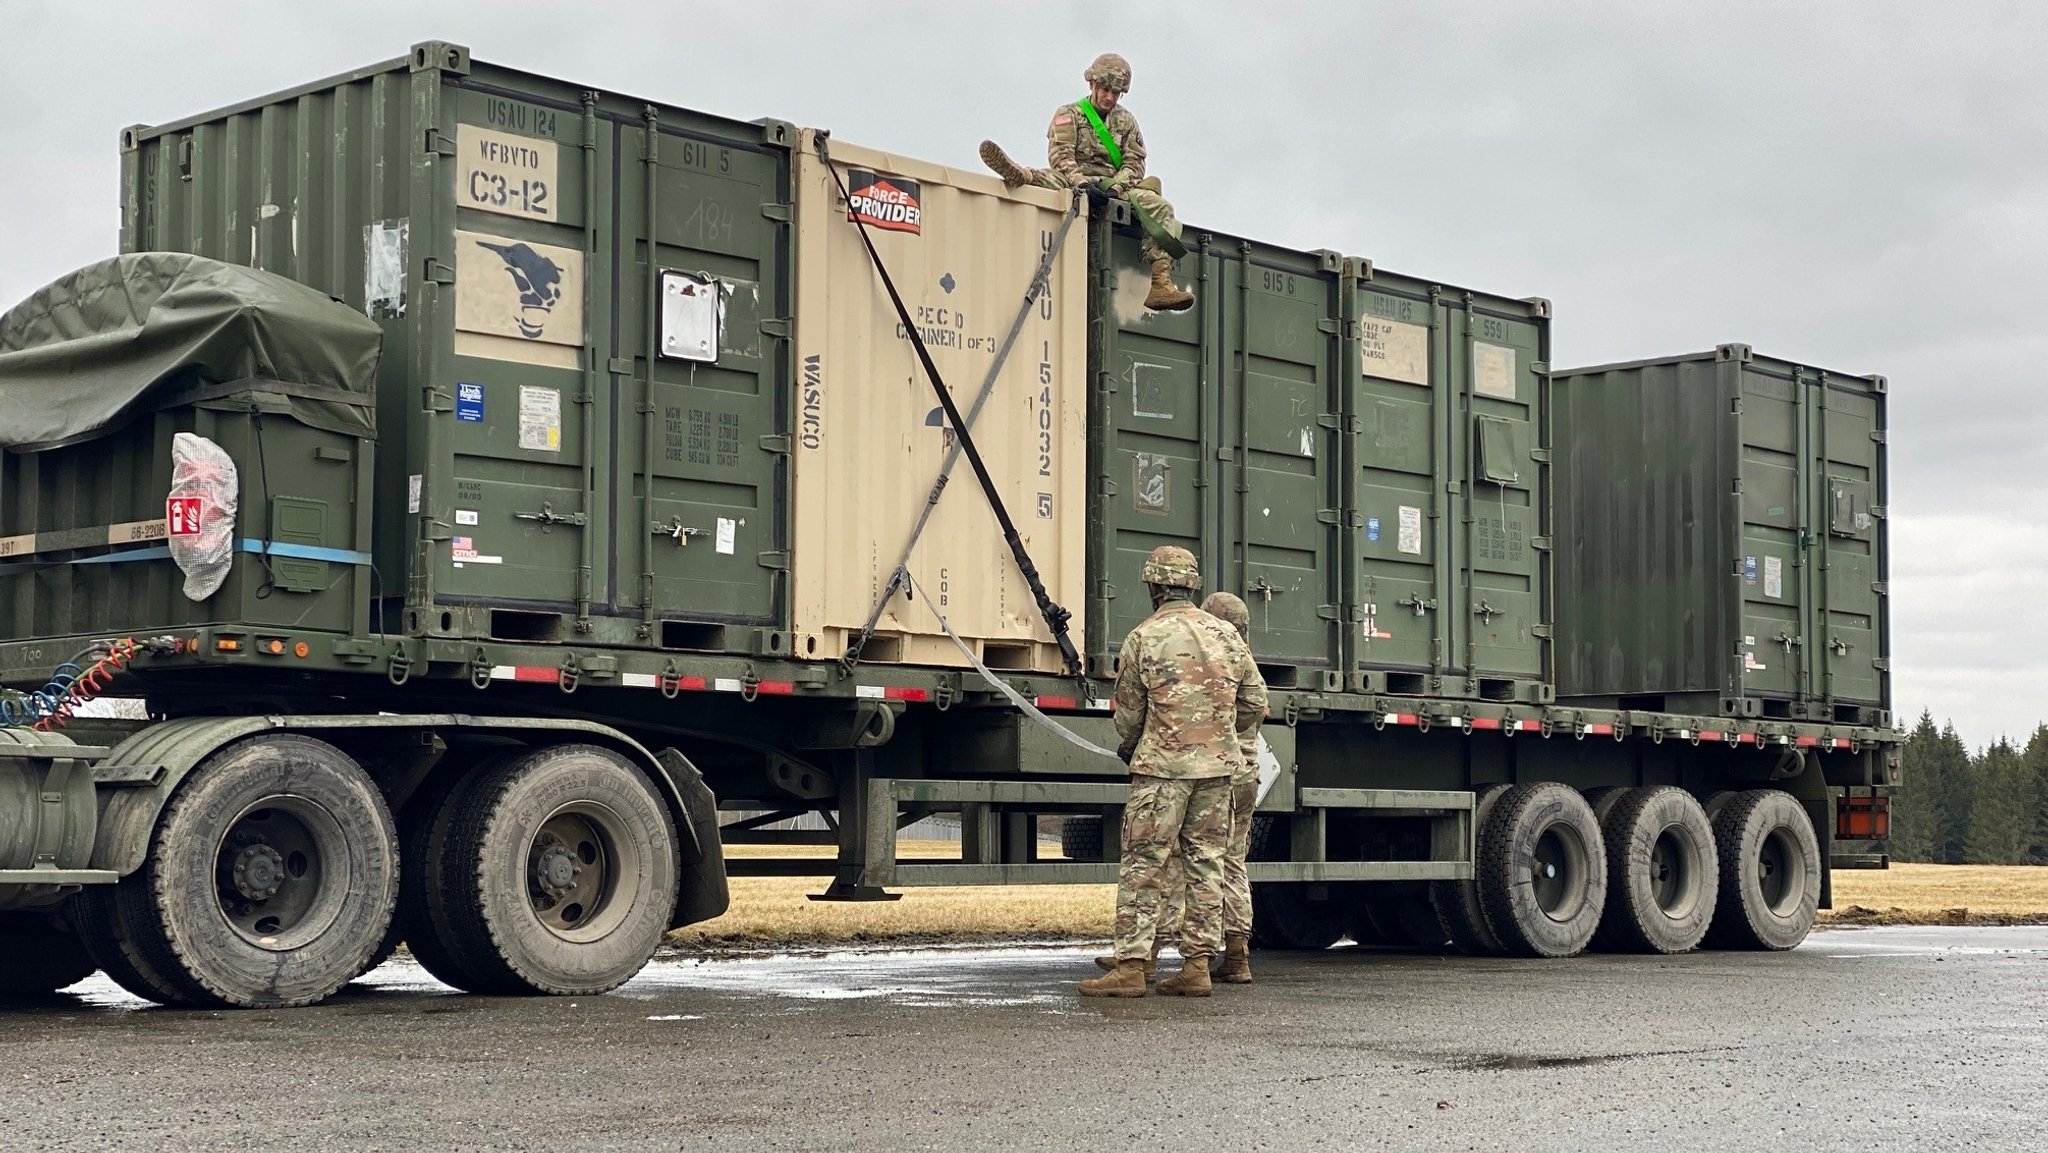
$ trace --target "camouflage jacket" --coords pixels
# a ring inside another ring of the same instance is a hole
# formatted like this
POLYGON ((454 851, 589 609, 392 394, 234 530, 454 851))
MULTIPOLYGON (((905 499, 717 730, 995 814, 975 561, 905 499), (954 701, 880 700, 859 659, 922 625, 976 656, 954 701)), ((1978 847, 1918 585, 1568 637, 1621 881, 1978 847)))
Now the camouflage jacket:
POLYGON ((1111 163, 1099 137, 1077 102, 1061 106, 1053 116, 1047 132, 1048 164, 1075 185, 1112 175, 1119 189, 1141 181, 1146 173, 1146 148, 1135 117, 1122 103, 1102 117, 1105 127, 1121 152, 1122 167, 1111 163))
POLYGON ((1169 602, 1131 632, 1122 645, 1114 701, 1114 723, 1132 773, 1171 778, 1227 777, 1243 770, 1242 733, 1254 732, 1267 713, 1267 692, 1248 647, 1231 626, 1184 600, 1169 602))

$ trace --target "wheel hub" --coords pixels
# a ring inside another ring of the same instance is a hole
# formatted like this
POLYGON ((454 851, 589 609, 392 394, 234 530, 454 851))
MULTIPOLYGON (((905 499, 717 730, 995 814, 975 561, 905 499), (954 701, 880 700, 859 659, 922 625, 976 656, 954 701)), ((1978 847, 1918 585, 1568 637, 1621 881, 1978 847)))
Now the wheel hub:
POLYGON ((245 898, 252 901, 264 901, 276 895, 281 887, 285 873, 285 860, 282 854, 267 844, 259 842, 246 847, 237 855, 233 868, 233 879, 236 890, 245 898))
POLYGON ((535 886, 550 903, 557 902, 575 888, 577 878, 584 868, 575 851, 552 832, 544 832, 536 841, 532 864, 533 881, 535 886))

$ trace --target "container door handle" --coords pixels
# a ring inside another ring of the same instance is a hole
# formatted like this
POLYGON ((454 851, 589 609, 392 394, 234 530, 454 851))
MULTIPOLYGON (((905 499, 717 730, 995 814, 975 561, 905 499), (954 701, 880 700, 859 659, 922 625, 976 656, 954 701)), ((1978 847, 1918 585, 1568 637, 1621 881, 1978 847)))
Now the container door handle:
POLYGON ((1437 608, 1437 602, 1433 599, 1425 600, 1417 594, 1411 594, 1406 598, 1395 603, 1411 607, 1415 615, 1420 617, 1437 608))
POLYGON ((1488 601, 1482 600, 1474 607, 1474 614, 1480 617, 1483 624, 1490 624, 1491 618, 1497 615, 1504 615, 1505 611, 1493 608, 1488 601))
POLYGON ((539 512, 520 512, 513 514, 516 519, 530 520, 540 523, 544 532, 551 531, 555 524, 565 524, 581 527, 586 524, 586 515, 582 513, 557 513, 553 511, 551 502, 543 501, 539 512))
POLYGON ((650 529, 653 534, 670 537, 678 547, 686 547, 690 537, 703 535, 705 530, 684 525, 678 516, 672 516, 668 522, 655 522, 650 529))

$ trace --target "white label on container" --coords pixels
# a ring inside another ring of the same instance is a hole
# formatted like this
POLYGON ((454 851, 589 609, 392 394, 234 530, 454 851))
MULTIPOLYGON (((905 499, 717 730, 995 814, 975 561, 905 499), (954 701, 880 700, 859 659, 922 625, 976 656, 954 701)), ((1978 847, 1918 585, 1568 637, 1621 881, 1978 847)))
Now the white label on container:
POLYGON ((1419 385, 1428 384, 1428 330, 1425 326, 1368 317, 1360 321, 1360 339, 1363 375, 1419 385))
POLYGON ((1772 598, 1783 598, 1783 565, 1782 558, 1767 555, 1764 560, 1764 587, 1765 595, 1772 598))
POLYGON ((455 513, 455 521, 458 525, 475 526, 479 524, 479 514, 477 510, 459 509, 455 513))
POLYGON ((663 358, 715 363, 719 356, 721 320, 724 309, 724 286, 715 278, 677 271, 664 271, 661 276, 660 331, 661 340, 659 355, 663 358))
POLYGON ((718 518, 716 532, 715 549, 719 554, 730 555, 735 552, 736 521, 728 518, 718 518))
POLYGON ((522 385, 519 390, 519 429, 518 446, 523 449, 558 452, 561 446, 560 391, 555 389, 522 385))
POLYGON ((1422 554, 1422 517, 1420 507, 1400 506, 1398 511, 1399 519, 1397 546, 1399 552, 1409 554, 1418 555, 1422 554))
POLYGON ((1480 394, 1514 400, 1517 394, 1515 375, 1516 353, 1513 348, 1483 343, 1474 343, 1474 389, 1480 394))
POLYGON ((365 314, 371 317, 404 317, 406 304, 408 220, 400 219, 374 222, 365 226, 365 314))
POLYGON ((471 124, 457 125, 457 174, 456 195, 459 206, 516 217, 552 221, 558 219, 558 146, 554 141, 495 131, 471 124))
POLYGON ((458 230, 456 234, 456 296, 455 325, 458 330, 506 339, 477 355, 539 363, 556 363, 561 355, 550 351, 522 351, 522 346, 551 344, 577 346, 583 343, 583 253, 572 249, 458 230))
POLYGON ((423 483, 423 474, 410 474, 407 481, 408 489, 408 495, 407 512, 415 514, 420 512, 422 499, 423 483))

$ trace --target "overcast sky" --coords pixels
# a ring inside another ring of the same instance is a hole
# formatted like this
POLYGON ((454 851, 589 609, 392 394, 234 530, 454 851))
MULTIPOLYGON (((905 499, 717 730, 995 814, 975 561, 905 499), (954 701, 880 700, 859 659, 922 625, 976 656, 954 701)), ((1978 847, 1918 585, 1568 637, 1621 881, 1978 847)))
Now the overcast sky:
POLYGON ((1408 273, 1553 303, 1559 367, 1699 350, 1727 340, 1834 370, 1888 375, 1891 385, 1894 631, 1898 710, 1952 719, 1972 746, 2006 732, 2022 740, 2048 712, 2048 537, 2039 514, 2048 468, 2048 3, 1705 2, 1319 4, 1202 0, 1162 3, 844 4, 418 0, 319 4, 0 0, 1 307, 117 247, 118 129, 182 116, 402 54, 415 40, 447 38, 499 63, 741 119, 770 116, 831 129, 846 140, 968 167, 987 134, 1032 152, 1052 106, 1079 94, 1079 73, 1096 51, 1119 50, 1134 62, 1131 106, 1182 220, 1297 247, 1338 249, 1408 273))

